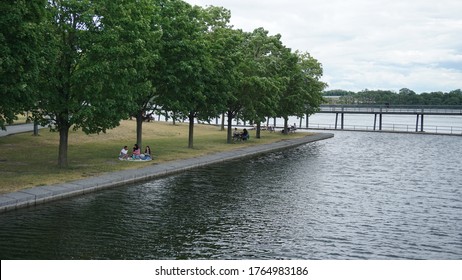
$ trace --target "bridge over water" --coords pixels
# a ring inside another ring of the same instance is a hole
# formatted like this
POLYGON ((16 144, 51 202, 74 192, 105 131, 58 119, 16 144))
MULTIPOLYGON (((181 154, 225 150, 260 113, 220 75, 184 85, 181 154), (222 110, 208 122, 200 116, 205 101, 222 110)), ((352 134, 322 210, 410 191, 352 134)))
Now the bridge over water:
POLYGON ((391 114, 396 115, 416 115, 416 121, 415 132, 424 132, 424 120, 426 115, 453 116, 462 116, 462 106, 436 106, 418 105, 414 106, 410 105, 390 105, 362 104, 360 105, 321 105, 319 113, 327 113, 336 114, 335 125, 335 129, 338 129, 338 125, 340 125, 340 129, 344 129, 345 124, 344 119, 345 114, 374 114, 374 123, 373 130, 382 130, 383 119, 383 115, 391 114), (340 123, 338 122, 340 117, 340 123))

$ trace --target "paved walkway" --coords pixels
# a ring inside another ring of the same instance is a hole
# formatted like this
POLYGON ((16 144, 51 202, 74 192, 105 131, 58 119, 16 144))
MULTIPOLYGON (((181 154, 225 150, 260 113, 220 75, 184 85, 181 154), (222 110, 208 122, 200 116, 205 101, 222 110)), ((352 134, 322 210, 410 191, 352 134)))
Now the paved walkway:
POLYGON ((36 187, 2 195, 0 195, 0 212, 31 206, 47 202, 70 197, 89 193, 108 188, 154 179, 181 172, 198 167, 259 154, 271 152, 333 137, 335 135, 328 133, 317 133, 317 134, 295 139, 283 140, 275 143, 245 147, 236 150, 208 155, 201 157, 156 164, 138 169, 134 170, 126 170, 97 177, 79 180, 67 183, 45 186, 36 187))
MULTIPOLYGON (((34 126, 31 122, 30 124, 22 124, 6 126, 6 130, 1 130, 0 128, 0 137, 2 137, 14 134, 27 132, 32 131, 33 131, 34 126)), ((39 126, 39 129, 44 128, 41 126, 39 126)))

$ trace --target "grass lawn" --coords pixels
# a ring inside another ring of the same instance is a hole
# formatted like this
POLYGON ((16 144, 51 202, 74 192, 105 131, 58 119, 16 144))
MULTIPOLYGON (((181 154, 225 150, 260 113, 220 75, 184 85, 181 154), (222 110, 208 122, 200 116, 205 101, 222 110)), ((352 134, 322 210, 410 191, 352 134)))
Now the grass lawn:
POLYGON ((69 148, 68 152, 69 168, 62 169, 57 166, 59 134, 50 132, 47 128, 40 130, 40 136, 32 136, 32 133, 24 133, 0 138, 1 151, 0 156, 0 194, 37 186, 55 184, 126 169, 133 169, 174 160, 190 158, 251 145, 258 145, 295 137, 301 137, 307 134, 299 133, 287 135, 262 131, 261 139, 256 139, 254 131, 250 131, 251 137, 249 141, 232 144, 226 144, 226 131, 221 131, 219 127, 208 125, 196 125, 194 132, 194 149, 188 149, 188 123, 182 123, 175 125, 171 123, 159 122, 143 123, 143 147, 148 144, 151 148, 155 160, 141 163, 137 162, 119 161, 117 157, 122 147, 127 144, 130 152, 136 140, 136 122, 128 120, 122 122, 120 126, 103 134, 87 135, 80 131, 71 131, 69 135, 69 148))

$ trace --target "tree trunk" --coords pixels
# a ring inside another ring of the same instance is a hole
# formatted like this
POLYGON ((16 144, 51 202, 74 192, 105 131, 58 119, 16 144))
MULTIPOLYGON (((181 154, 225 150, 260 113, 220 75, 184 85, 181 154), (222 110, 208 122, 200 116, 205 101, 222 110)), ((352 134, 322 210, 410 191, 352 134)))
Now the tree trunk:
POLYGON ((189 135, 188 148, 193 148, 193 144, 194 126, 194 121, 195 117, 193 112, 190 112, 189 117, 189 135))
POLYGON ((60 138, 59 142, 59 146, 58 163, 59 167, 64 168, 68 167, 68 144, 69 130, 69 126, 64 126, 66 127, 60 127, 59 132, 60 138))
POLYGON ((259 139, 261 138, 261 123, 259 122, 257 123, 256 134, 256 138, 259 139))
POLYGON ((39 134, 39 125, 37 120, 34 120, 33 133, 34 136, 38 136, 39 134))
POLYGON ((224 131, 225 129, 225 113, 223 113, 221 119, 221 131, 224 131))
POLYGON ((141 151, 142 149, 142 132, 143 118, 143 114, 141 111, 137 113, 136 120, 136 129, 137 139, 137 143, 141 151))
POLYGON ((227 115, 228 119, 227 121, 228 125, 227 132, 227 142, 228 144, 232 143, 232 127, 233 113, 230 111, 228 111, 227 115))
POLYGON ((309 126, 309 113, 306 113, 306 127, 308 130, 309 126))
POLYGON ((289 131, 288 126, 288 117, 284 117, 284 126, 283 133, 287 135, 289 131))

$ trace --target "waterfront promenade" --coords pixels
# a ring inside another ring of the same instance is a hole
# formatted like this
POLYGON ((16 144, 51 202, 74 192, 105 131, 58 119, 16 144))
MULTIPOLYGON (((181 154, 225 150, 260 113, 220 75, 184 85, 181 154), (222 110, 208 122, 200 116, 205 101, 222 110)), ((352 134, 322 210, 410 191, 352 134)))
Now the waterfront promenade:
MULTIPOLYGON (((230 160, 234 160, 255 155, 272 152, 330 138, 334 136, 332 133, 318 133, 300 138, 283 140, 273 143, 255 146, 243 147, 235 150, 208 155, 200 157, 163 163, 161 164, 155 164, 135 170, 126 170, 115 173, 111 173, 97 177, 78 180, 66 183, 47 186, 41 186, 6 194, 0 195, 0 212, 37 205, 43 203, 93 192, 108 188, 130 184, 154 179, 186 171, 195 168, 219 163, 230 160)), ((135 162, 132 164, 139 164, 135 162)))

